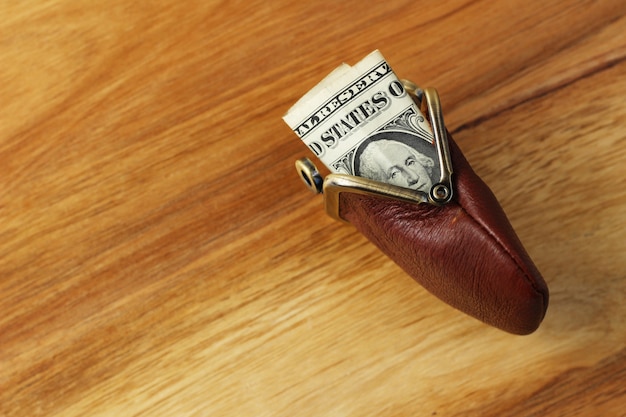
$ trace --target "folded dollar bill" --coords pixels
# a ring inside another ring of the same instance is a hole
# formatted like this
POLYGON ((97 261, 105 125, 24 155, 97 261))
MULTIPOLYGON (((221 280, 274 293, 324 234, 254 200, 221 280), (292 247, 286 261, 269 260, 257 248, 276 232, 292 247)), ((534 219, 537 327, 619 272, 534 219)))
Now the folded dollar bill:
POLYGON ((440 170, 437 153, 431 128, 428 122, 380 52, 375 51, 353 66, 343 64, 332 72, 288 110, 284 120, 308 147, 332 172, 359 176, 427 193, 440 177, 440 170))

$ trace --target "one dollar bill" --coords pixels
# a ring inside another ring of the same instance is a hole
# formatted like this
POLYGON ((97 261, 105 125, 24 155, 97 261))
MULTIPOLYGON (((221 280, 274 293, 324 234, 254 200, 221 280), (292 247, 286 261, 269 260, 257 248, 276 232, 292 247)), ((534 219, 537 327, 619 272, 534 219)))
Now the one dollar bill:
POLYGON ((439 179, 440 171, 432 130, 428 122, 380 52, 375 51, 353 66, 343 64, 332 72, 288 110, 284 120, 308 147, 332 172, 359 176, 428 193, 431 188, 439 179))

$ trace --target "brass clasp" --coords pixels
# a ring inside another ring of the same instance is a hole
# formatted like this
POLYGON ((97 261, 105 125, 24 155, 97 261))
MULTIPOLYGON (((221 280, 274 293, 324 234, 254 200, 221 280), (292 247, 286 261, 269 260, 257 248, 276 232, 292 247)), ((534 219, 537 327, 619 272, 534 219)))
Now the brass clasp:
POLYGON ((442 205, 450 202, 453 196, 452 179, 453 171, 445 126, 438 92, 433 88, 421 89, 409 81, 402 80, 404 87, 412 96, 431 125, 440 166, 440 177, 438 182, 432 186, 428 194, 422 192, 361 177, 344 174, 330 174, 323 178, 313 163, 307 157, 296 161, 296 169, 309 189, 316 193, 323 193, 327 213, 332 217, 341 221, 347 221, 340 216, 339 207, 341 193, 346 192, 417 203, 429 203, 435 205, 442 205))

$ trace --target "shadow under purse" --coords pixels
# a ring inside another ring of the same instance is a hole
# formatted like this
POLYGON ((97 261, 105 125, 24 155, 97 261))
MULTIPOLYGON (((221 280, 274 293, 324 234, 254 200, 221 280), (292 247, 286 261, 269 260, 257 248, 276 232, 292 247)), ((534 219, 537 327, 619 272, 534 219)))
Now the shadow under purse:
POLYGON ((330 174, 323 178, 307 157, 296 162, 296 168, 310 189, 318 193, 323 193, 328 214, 338 220, 350 223, 427 290, 451 306, 490 325, 514 334, 529 334, 536 330, 545 316, 549 298, 547 285, 522 245, 495 196, 484 182, 477 176, 444 126, 438 94, 434 89, 421 90, 408 81, 403 83, 429 120, 433 131, 440 164, 440 181, 432 187, 428 197, 412 190, 360 177, 341 174, 330 174))

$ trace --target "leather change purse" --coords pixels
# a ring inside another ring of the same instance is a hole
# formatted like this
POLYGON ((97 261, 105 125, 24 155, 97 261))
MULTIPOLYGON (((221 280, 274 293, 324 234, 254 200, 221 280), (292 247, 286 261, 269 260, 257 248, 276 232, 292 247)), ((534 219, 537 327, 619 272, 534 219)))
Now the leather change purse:
POLYGON ((410 82, 403 81, 403 85, 427 118, 432 128, 438 161, 439 181, 431 186, 427 194, 360 176, 332 173, 323 178, 309 159, 305 158, 296 162, 296 169, 311 190, 323 194, 327 213, 338 220, 351 224, 428 291, 451 306, 492 326, 514 334, 524 335, 534 332, 543 320, 548 305, 549 293, 546 283, 522 245, 494 194, 473 170, 452 138, 445 128, 438 95, 435 89, 420 89, 410 82))

